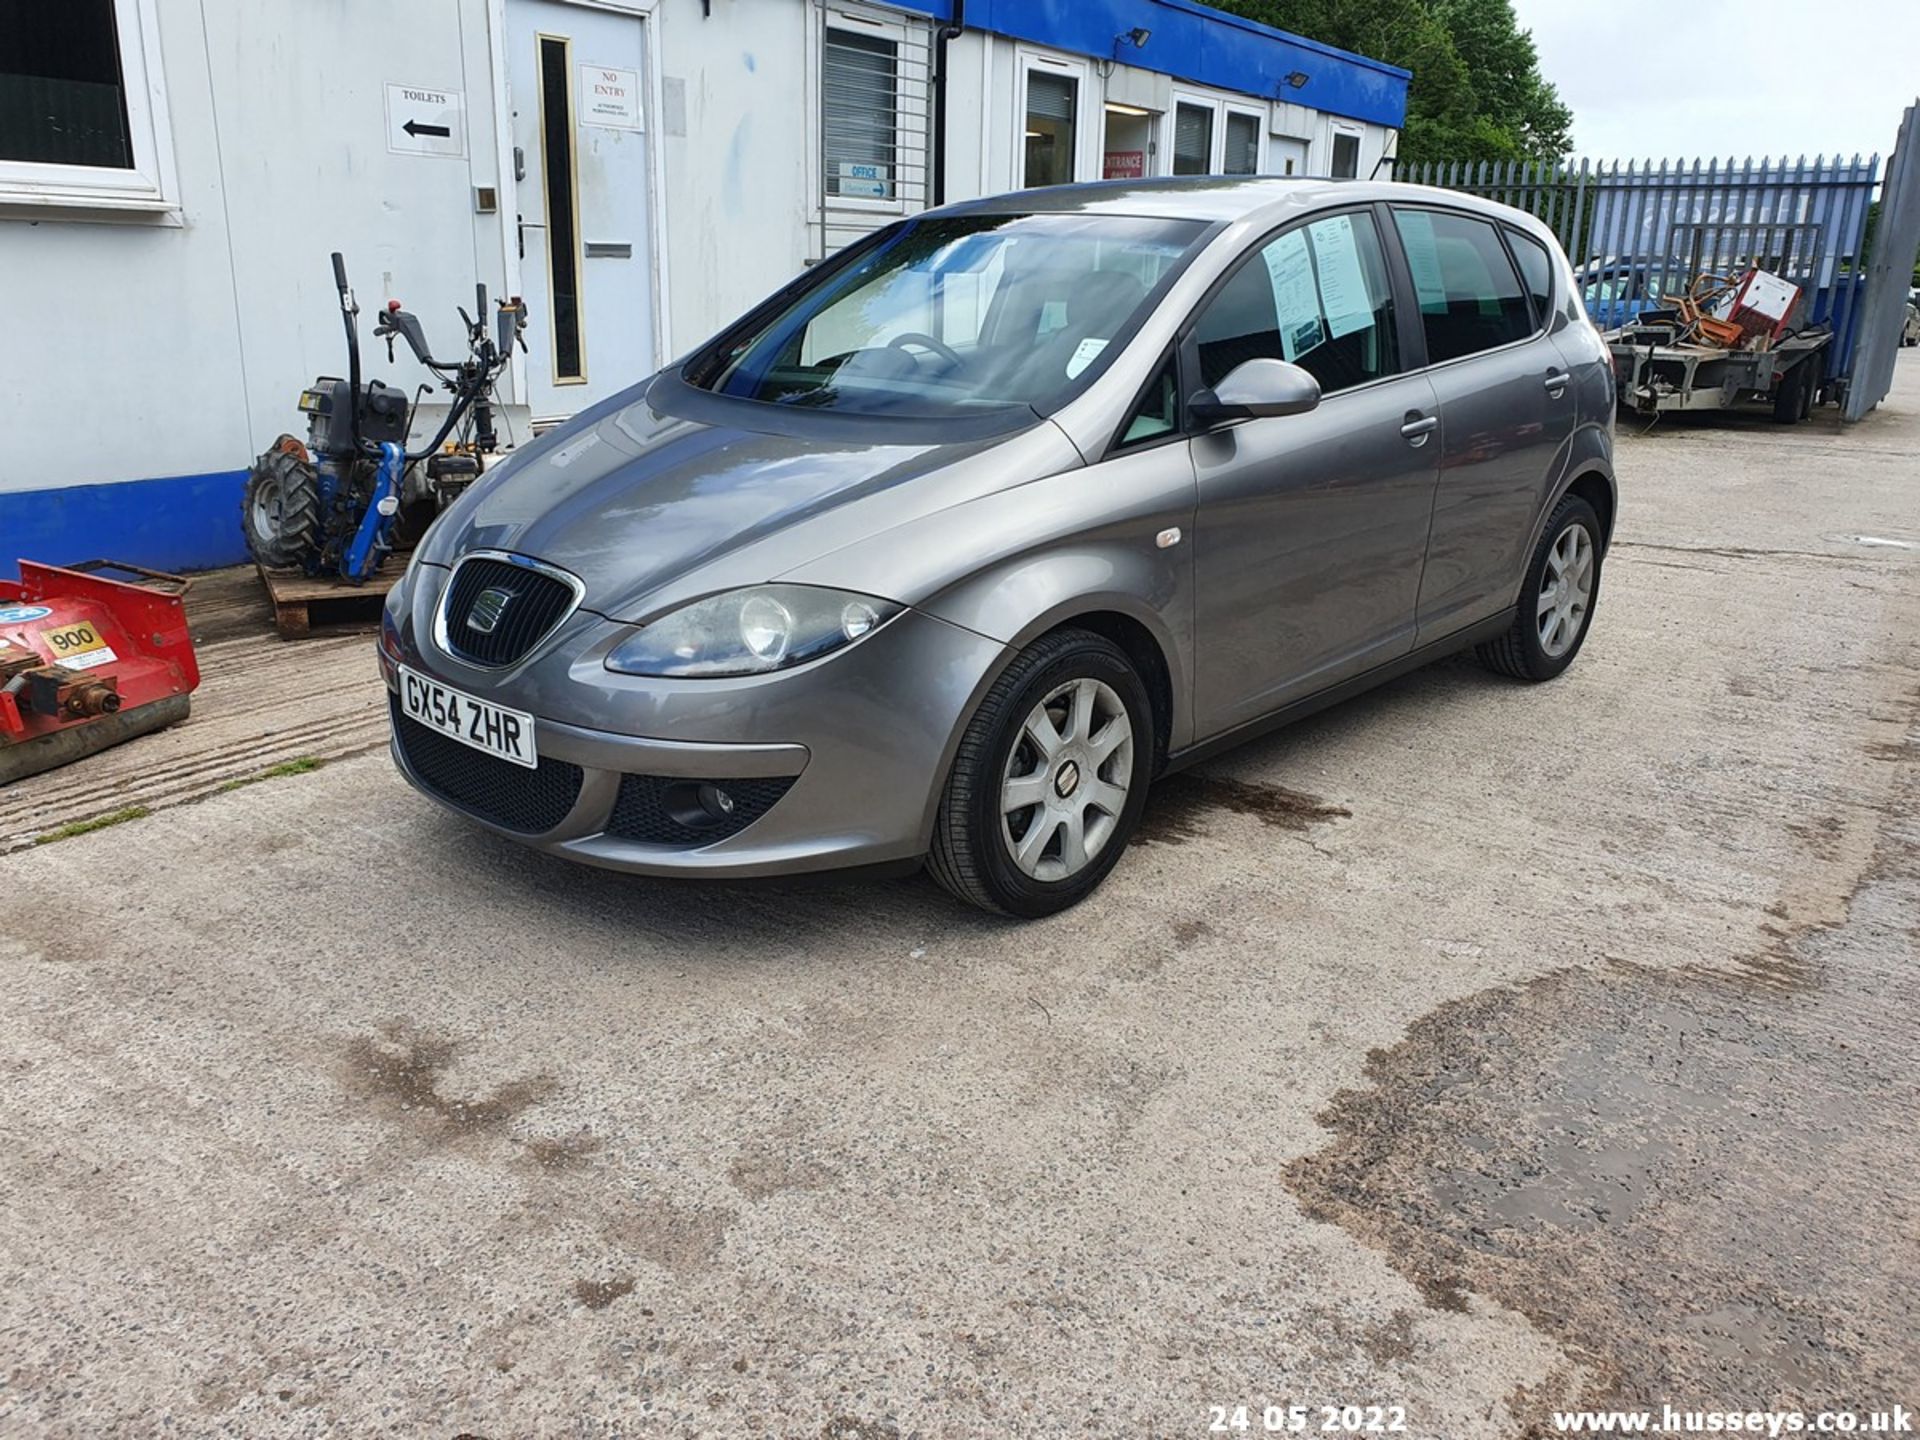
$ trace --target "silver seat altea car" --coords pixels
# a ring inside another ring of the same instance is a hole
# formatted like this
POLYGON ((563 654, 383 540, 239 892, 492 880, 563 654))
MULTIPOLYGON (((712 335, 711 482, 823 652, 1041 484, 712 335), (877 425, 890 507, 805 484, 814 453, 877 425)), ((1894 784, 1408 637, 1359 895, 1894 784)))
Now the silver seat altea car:
POLYGON ((546 434, 477 482, 434 526, 389 600, 380 644, 398 766, 418 789, 483 824, 555 855, 638 873, 726 878, 922 863, 965 900, 1019 916, 1044 916, 1084 898, 1119 860, 1157 776, 1443 654, 1474 646, 1493 668, 1527 681, 1554 678, 1574 660, 1590 625, 1614 515, 1612 368, 1550 233, 1526 214, 1450 192, 1377 183, 1205 178, 1060 187, 951 206, 891 224, 806 273, 680 362, 546 434))

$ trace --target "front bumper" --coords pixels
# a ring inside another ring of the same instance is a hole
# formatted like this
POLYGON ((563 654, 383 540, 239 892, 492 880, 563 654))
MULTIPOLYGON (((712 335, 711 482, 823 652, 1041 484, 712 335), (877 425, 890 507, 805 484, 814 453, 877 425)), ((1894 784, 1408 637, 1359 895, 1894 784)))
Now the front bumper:
MULTIPOLYGON (((745 878, 911 861, 926 852, 940 789, 966 716, 1005 660, 1001 643, 910 609, 866 639, 819 661, 775 674, 723 680, 669 680, 617 675, 604 669, 605 654, 630 628, 578 611, 526 661, 498 672, 475 667, 441 650, 432 640, 432 618, 449 572, 421 564, 390 595, 379 660, 390 693, 396 689, 396 660, 468 694, 535 715, 535 748, 542 761, 580 770, 577 793, 502 823, 498 808, 464 801, 436 783, 395 726, 391 753, 404 778, 428 796, 494 830, 535 848, 584 863, 643 874, 745 878), (709 843, 631 839, 632 795, 676 781, 744 782, 742 791, 778 797, 743 829, 709 843)), ((501 784, 525 783, 531 772, 474 752, 466 764, 502 766, 501 784)))

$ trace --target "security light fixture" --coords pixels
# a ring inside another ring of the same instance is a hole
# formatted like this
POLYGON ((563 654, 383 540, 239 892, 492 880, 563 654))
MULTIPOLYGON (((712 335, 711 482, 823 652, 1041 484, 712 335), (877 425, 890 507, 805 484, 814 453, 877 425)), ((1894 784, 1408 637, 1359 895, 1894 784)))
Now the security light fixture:
POLYGON ((1299 89, 1308 83, 1310 76, 1305 72, 1296 70, 1287 74, 1284 78, 1287 84, 1294 89, 1299 89))
POLYGON ((1120 38, 1129 42, 1136 48, 1144 48, 1150 39, 1151 31, 1145 27, 1135 27, 1124 33, 1120 38))

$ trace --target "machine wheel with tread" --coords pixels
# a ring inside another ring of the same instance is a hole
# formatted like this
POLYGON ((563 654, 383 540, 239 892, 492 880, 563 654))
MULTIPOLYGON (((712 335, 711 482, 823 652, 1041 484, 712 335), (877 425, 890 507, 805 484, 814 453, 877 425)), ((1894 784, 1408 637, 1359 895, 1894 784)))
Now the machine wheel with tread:
POLYGON ((320 500, 316 473, 304 445, 292 435, 282 435, 256 462, 250 474, 242 506, 242 527, 251 553, 262 566, 273 569, 301 566, 314 547, 320 528, 320 500))

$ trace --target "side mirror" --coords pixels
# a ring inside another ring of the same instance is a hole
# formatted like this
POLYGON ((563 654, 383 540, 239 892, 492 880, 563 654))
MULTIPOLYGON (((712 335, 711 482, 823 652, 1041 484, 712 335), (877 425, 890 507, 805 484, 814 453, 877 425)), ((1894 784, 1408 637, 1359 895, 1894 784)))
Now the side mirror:
POLYGON ((1301 366, 1280 359, 1255 358, 1238 365, 1214 389, 1198 391, 1189 401, 1189 410, 1195 421, 1206 428, 1246 419, 1276 417, 1308 412, 1316 408, 1322 398, 1319 382, 1301 366))

